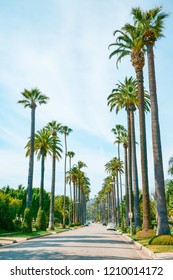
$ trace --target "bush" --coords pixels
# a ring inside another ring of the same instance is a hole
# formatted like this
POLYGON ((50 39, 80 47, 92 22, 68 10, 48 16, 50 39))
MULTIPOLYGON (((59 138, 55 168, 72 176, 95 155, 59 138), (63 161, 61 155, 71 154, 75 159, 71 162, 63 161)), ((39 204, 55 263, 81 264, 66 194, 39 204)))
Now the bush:
POLYGON ((160 236, 156 236, 152 238, 149 242, 150 245, 173 245, 173 236, 171 235, 158 235, 160 236))
POLYGON ((29 233, 32 232, 32 216, 31 209, 27 208, 26 208, 24 212, 24 219, 22 225, 22 231, 25 232, 29 233))
POLYGON ((139 231, 136 233, 136 237, 140 239, 141 238, 151 238, 155 236, 156 236, 156 231, 152 229, 150 229, 146 231, 144 230, 139 231))
POLYGON ((41 230, 45 231, 47 227, 47 218, 45 212, 45 211, 40 208, 39 209, 37 215, 36 224, 40 230, 41 230))
POLYGON ((70 227, 81 226, 81 223, 79 222, 75 222, 77 223, 72 223, 71 222, 70 227))
POLYGON ((22 229, 22 220, 20 218, 16 217, 13 221, 14 232, 15 231, 21 231, 22 229))

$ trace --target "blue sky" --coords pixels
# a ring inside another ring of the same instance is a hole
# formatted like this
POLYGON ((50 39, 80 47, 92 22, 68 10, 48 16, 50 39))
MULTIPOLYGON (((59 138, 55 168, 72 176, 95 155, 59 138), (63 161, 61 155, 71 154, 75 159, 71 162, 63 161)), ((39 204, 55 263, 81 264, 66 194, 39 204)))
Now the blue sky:
MULTIPOLYGON (((173 155, 173 144, 172 121, 173 117, 172 80, 172 17, 173 3, 169 1, 148 0, 144 1, 134 0, 84 0, 24 0, 0 0, 0 100, 1 104, 0 117, 0 188, 7 184, 14 188, 20 184, 27 185, 28 163, 24 148, 30 133, 30 109, 25 109, 17 102, 21 97, 21 93, 24 88, 29 89, 37 87, 50 98, 47 105, 38 106, 36 112, 36 130, 40 129, 50 121, 55 120, 74 129, 68 138, 68 149, 75 152, 74 163, 80 160, 84 161, 88 166, 85 170, 91 182, 91 198, 101 189, 103 180, 107 175, 104 170, 104 166, 117 152, 117 147, 113 145, 114 139, 111 129, 117 124, 122 124, 126 126, 126 115, 123 110, 119 115, 109 112, 106 99, 118 81, 123 81, 126 76, 136 76, 129 58, 122 60, 118 71, 115 66, 115 59, 108 60, 109 54, 108 45, 114 41, 113 31, 122 27, 125 23, 130 21, 130 12, 132 7, 140 6, 144 9, 149 9, 162 4, 165 11, 171 13, 165 24, 165 38, 157 42, 155 49, 155 55, 158 97, 165 179, 168 178, 167 171, 169 157, 173 155)), ((154 193, 154 185, 150 114, 146 116, 147 124, 147 138, 150 191, 154 193)), ((56 194, 63 194, 63 159, 57 164, 56 183, 56 194)), ((50 192, 51 178, 51 159, 46 159, 45 189, 50 192)), ((34 187, 40 187, 40 164, 35 158, 34 181, 34 187)), ((140 168, 140 152, 138 144, 137 150, 139 170, 139 185, 141 185, 140 168)), ((136 138, 139 143, 138 115, 136 112, 136 138)), ((148 88, 147 64, 144 69, 146 90, 148 88)))

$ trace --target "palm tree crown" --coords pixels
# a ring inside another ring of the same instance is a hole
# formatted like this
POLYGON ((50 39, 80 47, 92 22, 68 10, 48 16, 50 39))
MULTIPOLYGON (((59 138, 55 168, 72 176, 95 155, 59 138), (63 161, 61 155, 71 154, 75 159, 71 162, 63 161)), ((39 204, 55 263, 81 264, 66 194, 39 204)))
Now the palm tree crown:
POLYGON ((31 89, 31 91, 30 91, 26 89, 21 93, 25 99, 21 100, 20 100, 17 102, 24 105, 24 108, 28 107, 32 108, 37 106, 37 104, 41 105, 42 104, 46 104, 49 98, 50 97, 46 97, 48 96, 42 94, 40 90, 37 88, 33 88, 35 89, 31 89))

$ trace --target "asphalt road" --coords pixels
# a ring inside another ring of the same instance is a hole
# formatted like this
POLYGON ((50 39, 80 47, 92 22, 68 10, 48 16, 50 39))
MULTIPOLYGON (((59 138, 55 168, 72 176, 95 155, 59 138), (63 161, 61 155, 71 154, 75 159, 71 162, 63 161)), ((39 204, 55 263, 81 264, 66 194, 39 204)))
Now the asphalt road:
POLYGON ((34 239, 15 244, 0 247, 0 259, 3 260, 116 260, 133 260, 150 259, 150 257, 130 243, 128 243, 122 235, 117 233, 114 231, 107 231, 105 226, 103 226, 100 224, 91 224, 90 226, 64 232, 57 234, 50 235, 45 237, 34 239))

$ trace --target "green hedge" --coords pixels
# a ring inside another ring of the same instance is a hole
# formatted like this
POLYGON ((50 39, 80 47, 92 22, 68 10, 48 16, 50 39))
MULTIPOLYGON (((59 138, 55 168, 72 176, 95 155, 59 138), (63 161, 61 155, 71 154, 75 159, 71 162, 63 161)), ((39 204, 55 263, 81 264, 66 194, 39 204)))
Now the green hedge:
POLYGON ((173 245, 173 236, 171 235, 158 235, 160 236, 156 236, 152 238, 149 242, 150 245, 173 245))

